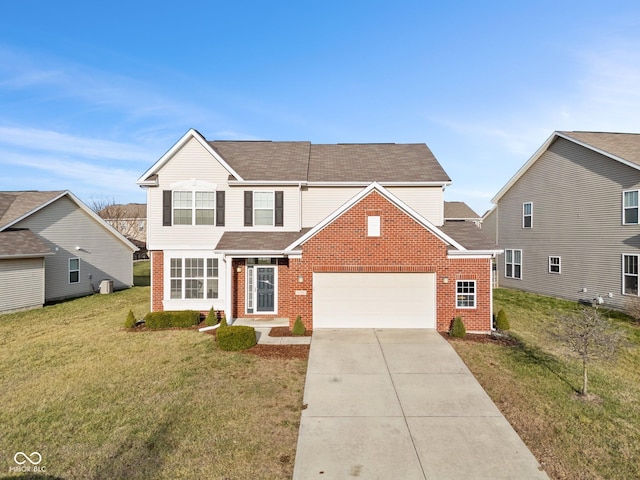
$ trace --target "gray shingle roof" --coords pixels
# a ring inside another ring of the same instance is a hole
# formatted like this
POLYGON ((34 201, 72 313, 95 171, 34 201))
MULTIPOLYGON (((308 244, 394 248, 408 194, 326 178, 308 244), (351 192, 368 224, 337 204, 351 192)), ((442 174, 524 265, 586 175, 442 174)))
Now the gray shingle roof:
POLYGON ((273 251, 282 250, 309 231, 308 227, 298 232, 251 232, 247 231, 239 232, 224 232, 215 249, 222 251, 226 250, 243 251, 273 251))
POLYGON ((6 192, 0 192, 0 229, 20 218, 64 193, 64 191, 22 191, 6 192))
POLYGON ((446 221, 441 229, 444 233, 452 238, 469 250, 500 250, 500 247, 490 240, 478 226, 477 228, 476 223, 464 221, 446 221))
POLYGON ((480 217, 477 213, 470 208, 466 203, 459 201, 452 201, 454 202, 444 201, 444 219, 479 219, 480 217))
POLYGON ((0 258, 15 257, 43 256, 52 253, 50 248, 41 237, 27 229, 17 229, 15 230, 10 229, 0 232, 0 258))
POLYGON ((309 142, 221 141, 207 142, 244 180, 331 182, 447 182, 451 181, 428 147, 424 144, 313 144, 309 142))
POLYGON ((557 133, 559 133, 583 143, 590 145, 598 149, 628 161, 640 166, 640 134, 622 133, 594 132, 566 131, 562 131, 557 133))

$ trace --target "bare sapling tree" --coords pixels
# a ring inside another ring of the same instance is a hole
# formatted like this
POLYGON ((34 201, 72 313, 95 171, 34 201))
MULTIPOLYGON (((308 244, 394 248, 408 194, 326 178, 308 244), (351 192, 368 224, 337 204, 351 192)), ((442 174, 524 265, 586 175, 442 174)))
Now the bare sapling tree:
POLYGON ((625 312, 631 319, 637 323, 640 323, 640 297, 634 296, 630 296, 626 298, 625 307, 625 312))
POLYGON ((124 205, 122 204, 116 204, 114 200, 98 200, 92 199, 90 208, 117 230, 123 235, 128 238, 136 238, 139 231, 139 223, 146 218, 141 212, 139 205, 133 204, 124 205))
POLYGON ((598 308, 584 307, 576 311, 558 315, 556 326, 551 330, 552 335, 568 348, 571 354, 579 359, 582 364, 582 384, 581 395, 586 396, 588 392, 588 366, 594 361, 613 361, 624 344, 624 337, 622 331, 614 327, 609 319, 604 316, 598 308))

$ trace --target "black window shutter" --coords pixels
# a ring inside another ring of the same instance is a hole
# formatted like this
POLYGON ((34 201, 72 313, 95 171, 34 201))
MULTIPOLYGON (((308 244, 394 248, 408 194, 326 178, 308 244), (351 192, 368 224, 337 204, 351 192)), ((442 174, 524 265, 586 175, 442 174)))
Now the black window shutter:
POLYGON ((216 191, 216 226, 225 226, 225 191, 216 191))
POLYGON ((252 191, 244 191, 244 226, 253 226, 253 198, 252 191))
POLYGON ((172 191, 166 189, 163 193, 163 226, 171 226, 172 214, 172 191))
POLYGON ((283 202, 283 191, 275 191, 275 226, 283 226, 283 213, 284 207, 283 202))

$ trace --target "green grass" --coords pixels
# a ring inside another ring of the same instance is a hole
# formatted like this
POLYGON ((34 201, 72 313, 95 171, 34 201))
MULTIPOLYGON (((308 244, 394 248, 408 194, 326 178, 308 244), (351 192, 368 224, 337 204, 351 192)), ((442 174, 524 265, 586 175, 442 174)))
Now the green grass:
POLYGON ((149 287, 137 287, 109 295, 95 295, 36 310, 0 316, 0 476, 9 475, 15 452, 40 452, 47 475, 68 479, 107 479, 130 478, 151 479, 234 478, 291 478, 301 407, 306 364, 303 360, 266 359, 244 353, 224 352, 219 350, 212 336, 192 330, 126 332, 122 326, 130 308, 141 319, 149 309, 149 287))
POLYGON ((576 303, 505 289, 496 289, 495 294, 495 312, 504 307, 511 324, 511 334, 521 342, 515 346, 467 341, 451 341, 454 347, 541 463, 551 478, 610 479, 640 478, 640 364, 640 328, 618 313, 611 313, 612 321, 625 332, 632 345, 622 350, 616 363, 610 364, 593 364, 590 368, 590 390, 596 397, 590 400, 581 399, 576 393, 581 387, 581 369, 578 361, 569 359, 562 355, 562 348, 547 335, 548 327, 555 321, 555 312, 576 309, 576 303))
POLYGON ((150 260, 141 260, 133 262, 134 285, 139 286, 150 286, 150 260))

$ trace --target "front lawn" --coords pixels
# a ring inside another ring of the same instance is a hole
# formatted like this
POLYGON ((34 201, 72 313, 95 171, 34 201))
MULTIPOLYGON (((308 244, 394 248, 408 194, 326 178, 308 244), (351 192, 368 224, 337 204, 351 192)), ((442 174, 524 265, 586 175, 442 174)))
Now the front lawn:
POLYGON ((17 452, 39 452, 46 475, 67 479, 116 479, 120 478, 187 479, 198 478, 267 479, 290 478, 293 469, 307 360, 295 359, 269 359, 243 353, 223 352, 218 349, 213 337, 193 330, 125 331, 122 325, 130 308, 141 319, 149 309, 149 287, 136 287, 109 295, 95 295, 36 310, 0 316, 0 477, 16 475, 14 456, 17 452))
POLYGON ((590 390, 596 397, 588 401, 581 399, 576 393, 581 387, 581 369, 578 361, 568 360, 561 356, 559 346, 544 333, 555 319, 553 312, 575 308, 575 303, 506 289, 496 289, 495 294, 495 312, 504 307, 511 323, 511 333, 520 341, 512 345, 497 342, 451 341, 454 347, 489 394, 535 455, 552 479, 621 479, 640 478, 640 327, 622 319, 613 319, 617 325, 624 329, 631 344, 631 348, 624 349, 616 363, 590 366, 590 390))

